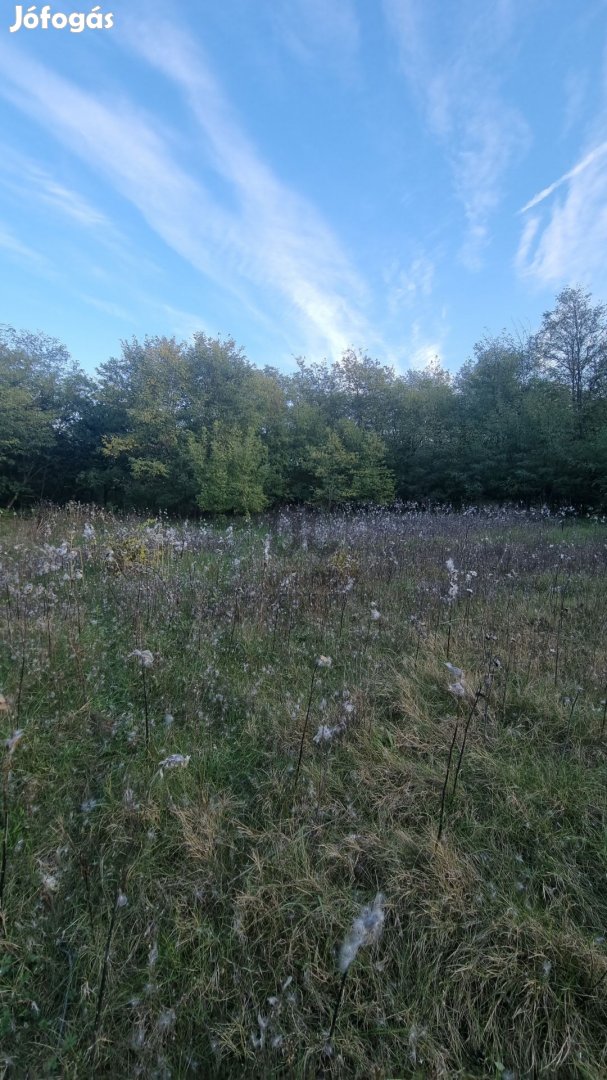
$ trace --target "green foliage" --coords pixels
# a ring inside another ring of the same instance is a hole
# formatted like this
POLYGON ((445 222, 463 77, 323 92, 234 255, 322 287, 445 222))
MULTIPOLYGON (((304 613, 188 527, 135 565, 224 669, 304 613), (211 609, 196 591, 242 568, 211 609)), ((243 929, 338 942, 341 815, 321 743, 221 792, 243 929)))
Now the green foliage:
POLYGON ((207 512, 248 514, 261 512, 268 504, 264 489, 267 455, 259 436, 252 430, 243 431, 216 421, 210 433, 201 441, 192 436, 189 443, 189 449, 198 486, 197 502, 200 509, 207 512))
POLYGON ((352 348, 333 364, 298 360, 295 373, 255 369, 233 341, 197 333, 189 343, 162 336, 124 342, 121 355, 100 366, 96 380, 85 377, 60 344, 40 334, 19 333, 7 327, 0 334, 0 500, 11 506, 46 497, 60 502, 75 498, 126 508, 163 508, 177 514, 248 513, 291 502, 328 507, 405 500, 461 503, 511 500, 607 508, 604 429, 607 423, 607 305, 595 305, 581 288, 563 289, 535 335, 518 339, 505 333, 484 337, 454 378, 436 362, 421 371, 396 372, 352 348))
POLYGON ((58 435, 69 422, 65 414, 67 398, 74 395, 73 369, 66 351, 60 343, 42 334, 19 333, 10 327, 1 327, 0 332, 0 494, 11 506, 15 501, 44 496, 50 456, 58 435))
POLYGON ((310 451, 310 468, 315 482, 314 495, 318 502, 329 507, 346 503, 358 503, 375 502, 379 504, 390 502, 394 496, 393 478, 385 462, 386 449, 380 438, 373 432, 364 431, 351 420, 340 420, 334 430, 327 430, 325 444, 310 451))

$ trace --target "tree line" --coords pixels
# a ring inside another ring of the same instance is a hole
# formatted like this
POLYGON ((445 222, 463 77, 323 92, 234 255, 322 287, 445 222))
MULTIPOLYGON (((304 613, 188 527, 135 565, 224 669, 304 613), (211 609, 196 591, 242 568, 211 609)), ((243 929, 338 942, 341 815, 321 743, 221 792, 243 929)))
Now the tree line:
POLYGON ((404 501, 448 501, 452 503, 511 500, 607 508, 607 305, 594 303, 590 294, 579 287, 563 289, 535 333, 515 337, 507 333, 483 337, 455 376, 435 364, 402 375, 359 351, 349 350, 334 364, 298 361, 295 373, 253 366, 234 342, 197 333, 189 343, 163 336, 123 342, 121 355, 101 365, 94 378, 86 375, 61 344, 43 334, 0 328, 0 505, 21 506, 40 499, 90 501, 125 509, 164 509, 174 513, 255 513, 287 502, 326 506, 404 501))

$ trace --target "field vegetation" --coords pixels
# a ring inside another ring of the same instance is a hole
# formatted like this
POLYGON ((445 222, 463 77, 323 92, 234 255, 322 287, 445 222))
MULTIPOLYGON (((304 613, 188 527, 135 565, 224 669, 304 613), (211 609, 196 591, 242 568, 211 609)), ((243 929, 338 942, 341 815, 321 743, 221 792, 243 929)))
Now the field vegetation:
POLYGON ((286 510, 244 523, 192 523, 114 514, 97 507, 74 505, 0 516, 0 692, 2 812, 0 879, 0 1076, 286 1077, 602 1078, 607 1074, 607 766, 607 531, 604 520, 509 509, 459 512, 286 510))

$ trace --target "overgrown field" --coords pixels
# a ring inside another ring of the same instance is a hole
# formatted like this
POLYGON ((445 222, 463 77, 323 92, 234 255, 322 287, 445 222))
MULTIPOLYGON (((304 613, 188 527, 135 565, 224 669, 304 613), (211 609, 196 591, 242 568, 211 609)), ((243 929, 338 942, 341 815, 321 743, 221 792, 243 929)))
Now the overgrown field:
POLYGON ((523 1077, 604 1078, 607 1074, 607 701, 607 529, 604 523, 519 513, 310 515, 293 511, 260 523, 220 527, 115 518, 99 510, 75 506, 22 517, 0 516, 0 734, 3 740, 0 966, 0 1076, 217 1077, 523 1077))

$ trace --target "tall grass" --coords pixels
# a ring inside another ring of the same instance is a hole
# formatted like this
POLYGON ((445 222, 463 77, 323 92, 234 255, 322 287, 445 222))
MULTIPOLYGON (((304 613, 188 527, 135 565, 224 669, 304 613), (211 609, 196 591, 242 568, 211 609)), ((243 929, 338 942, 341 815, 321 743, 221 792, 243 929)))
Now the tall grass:
POLYGON ((607 1073, 607 898, 605 712, 607 673, 607 530, 602 522, 559 522, 539 513, 366 513, 323 516, 294 511, 249 524, 216 526, 116 517, 95 508, 75 506, 30 517, 0 516, 0 736, 24 730, 17 749, 3 758, 3 873, 0 951, 0 1063, 5 1075, 116 1076, 604 1077, 607 1073), (345 982, 339 947, 378 893, 383 896, 381 940, 358 955, 345 982), (462 696, 446 663, 461 670, 462 696))

